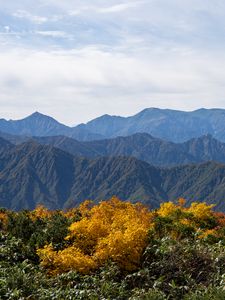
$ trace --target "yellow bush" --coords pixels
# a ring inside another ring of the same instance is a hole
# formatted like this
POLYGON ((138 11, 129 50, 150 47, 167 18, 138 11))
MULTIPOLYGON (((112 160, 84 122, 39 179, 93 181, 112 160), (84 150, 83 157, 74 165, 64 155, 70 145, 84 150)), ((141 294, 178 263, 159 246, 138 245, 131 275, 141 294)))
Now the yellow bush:
POLYGON ((92 207, 85 208, 84 218, 81 220, 72 224, 69 228, 70 233, 66 239, 72 241, 72 246, 61 251, 55 252, 50 246, 37 250, 42 262, 42 265, 56 273, 60 273, 68 270, 73 269, 85 274, 103 264, 108 260, 111 260, 118 263, 119 266, 125 270, 134 270, 139 266, 141 254, 147 243, 147 236, 151 221, 151 213, 145 207, 140 204, 132 204, 128 202, 123 202, 114 197, 109 201, 104 201, 97 205, 92 207))
POLYGON ((177 210, 179 208, 172 202, 166 202, 161 204, 159 210, 158 208, 157 212, 160 217, 167 217, 169 216, 177 210))
MULTIPOLYGON (((37 252, 41 260, 41 264, 52 274, 62 273, 71 270, 76 270, 81 273, 85 274, 89 273, 110 260, 116 262, 121 269, 128 271, 133 271, 139 267, 142 254, 148 242, 148 234, 150 231, 153 238, 162 238, 168 236, 175 240, 186 238, 197 238, 204 239, 209 236, 220 237, 224 236, 225 218, 224 214, 217 214, 212 211, 213 205, 208 205, 205 203, 192 203, 190 207, 184 208, 185 200, 180 198, 177 204, 170 202, 161 204, 160 208, 152 212, 142 205, 121 201, 114 196, 110 201, 103 201, 96 205, 89 201, 85 201, 78 209, 71 211, 72 215, 78 212, 80 217, 79 221, 72 223, 69 228, 69 233, 66 238, 69 246, 57 253, 50 244, 37 252)), ((47 216, 49 212, 40 208, 34 214, 43 217, 47 216)), ((66 217, 71 218, 71 212, 66 217)))
POLYGON ((48 269, 49 273, 53 275, 60 273, 67 272, 71 270, 76 270, 84 274, 88 274, 91 270, 96 268, 96 263, 93 258, 89 256, 84 254, 80 249, 73 246, 69 247, 57 252, 53 250, 52 245, 48 245, 41 249, 37 250, 37 254, 38 254, 42 262, 42 266, 48 269))
POLYGON ((7 213, 3 212, 0 212, 0 229, 5 229, 6 226, 8 221, 8 217, 7 213))
POLYGON ((205 202, 201 203, 193 202, 188 210, 188 212, 192 213, 196 219, 203 220, 208 219, 208 218, 213 216, 213 213, 212 208, 216 205, 207 205, 205 202))
POLYGON ((42 205, 38 205, 35 209, 35 210, 32 211, 30 217, 33 220, 35 220, 39 218, 41 219, 48 218, 54 214, 55 212, 56 211, 51 211, 47 209, 47 208, 42 205))
POLYGON ((215 205, 208 205, 204 203, 193 202, 190 207, 184 208, 185 201, 182 197, 178 200, 178 204, 171 202, 166 202, 161 204, 159 209, 156 211, 156 215, 162 218, 169 218, 160 228, 158 223, 153 229, 155 229, 155 235, 159 232, 161 236, 166 234, 174 239, 180 239, 192 233, 200 233, 195 237, 201 238, 207 236, 207 232, 206 232, 208 224, 210 225, 212 220, 215 219, 215 215, 212 209, 215 205))
POLYGON ((218 235, 216 230, 214 229, 209 229, 204 231, 203 231, 199 234, 198 238, 203 239, 208 237, 211 236, 217 237, 218 235))

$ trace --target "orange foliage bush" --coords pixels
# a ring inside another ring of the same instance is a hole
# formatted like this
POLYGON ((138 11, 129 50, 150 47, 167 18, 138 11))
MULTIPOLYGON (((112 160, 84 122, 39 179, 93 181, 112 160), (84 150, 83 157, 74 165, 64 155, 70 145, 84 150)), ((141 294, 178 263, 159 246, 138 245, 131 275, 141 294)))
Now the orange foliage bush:
POLYGON ((39 249, 38 253, 42 261, 42 265, 48 268, 54 273, 60 273, 65 270, 74 269, 82 273, 87 273, 109 260, 116 262, 119 266, 125 270, 134 270, 139 266, 141 255, 147 243, 147 237, 152 215, 145 207, 140 204, 132 204, 128 202, 123 202, 114 197, 109 201, 104 201, 97 205, 92 207, 89 205, 81 205, 82 214, 84 217, 79 221, 74 223, 69 227, 70 233, 66 239, 70 241, 72 245, 61 251, 55 252, 50 245, 43 249, 39 249))
MULTIPOLYGON (((71 270, 75 270, 86 275, 108 261, 113 261, 122 269, 126 271, 132 271, 138 269, 143 251, 147 245, 149 238, 161 238, 169 236, 176 241, 185 238, 205 240, 212 238, 216 239, 224 239, 225 229, 225 215, 220 213, 216 213, 212 210, 213 206, 202 203, 193 202, 189 207, 185 207, 185 200, 181 198, 177 203, 167 202, 160 205, 160 208, 151 212, 147 208, 140 204, 135 204, 121 201, 114 196, 110 201, 103 201, 96 205, 89 201, 85 201, 78 209, 74 209, 68 212, 64 215, 70 218, 74 215, 79 214, 78 221, 72 223, 69 228, 69 233, 66 239, 68 242, 68 246, 58 252, 53 249, 52 245, 48 245, 37 251, 41 261, 42 266, 46 268, 51 274, 56 274, 71 270)), ((34 214, 43 217, 49 213, 40 208, 34 214)))
POLYGON ((0 212, 0 229, 3 229, 3 231, 6 227, 8 221, 8 217, 7 213, 3 212, 0 212))
POLYGON ((30 217, 33 220, 35 220, 39 218, 42 219, 51 217, 55 212, 56 211, 51 211, 46 208, 42 205, 39 205, 35 208, 36 209, 31 212, 30 217))

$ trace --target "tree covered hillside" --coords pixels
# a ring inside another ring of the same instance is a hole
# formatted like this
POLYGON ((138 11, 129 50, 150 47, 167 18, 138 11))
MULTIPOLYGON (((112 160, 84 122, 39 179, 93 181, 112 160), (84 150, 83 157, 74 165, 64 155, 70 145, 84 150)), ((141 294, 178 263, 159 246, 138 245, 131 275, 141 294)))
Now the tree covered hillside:
POLYGON ((92 199, 96 203, 103 199, 109 199, 116 194, 121 200, 128 200, 134 203, 138 201, 157 209, 162 202, 181 197, 185 198, 189 204, 197 199, 202 202, 212 203, 216 204, 216 210, 225 212, 225 165, 217 162, 206 162, 199 164, 191 164, 167 168, 154 166, 133 157, 119 156, 98 157, 93 159, 76 156, 57 148, 48 145, 44 145, 31 141, 15 146, 0 138, 0 206, 11 210, 34 209, 37 205, 41 204, 50 209, 67 209, 79 205, 85 199, 92 199))

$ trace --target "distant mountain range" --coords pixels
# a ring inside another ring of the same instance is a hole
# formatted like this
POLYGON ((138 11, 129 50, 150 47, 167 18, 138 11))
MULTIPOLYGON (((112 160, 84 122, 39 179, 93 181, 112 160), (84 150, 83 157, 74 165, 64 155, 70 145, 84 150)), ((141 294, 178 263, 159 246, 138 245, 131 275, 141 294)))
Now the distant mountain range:
POLYGON ((75 127, 70 127, 62 124, 57 121, 51 117, 42 114, 37 112, 36 112, 31 115, 23 119, 19 120, 10 120, 8 121, 4 119, 0 119, 0 132, 6 133, 14 135, 29 136, 42 136, 63 135, 75 138, 79 140, 94 140, 103 138, 101 135, 89 132, 83 124, 79 125, 75 127))
POLYGON ((165 109, 152 108, 148 108, 133 116, 127 118, 105 115, 87 123, 85 127, 88 130, 97 134, 103 135, 109 138, 117 136, 125 136, 140 132, 148 133, 156 137, 175 142, 183 142, 193 138, 208 134, 210 134, 221 141, 225 141, 225 110, 221 109, 201 109, 189 112, 165 109))
POLYGON ((0 138, 0 206, 6 207, 17 210, 22 208, 33 209, 39 202, 50 208, 67 208, 76 205, 85 199, 91 199, 98 201, 116 195, 124 200, 140 201, 156 208, 162 201, 175 200, 180 197, 185 197, 188 201, 199 200, 217 204, 217 209, 225 211, 225 165, 214 162, 210 162, 169 168, 158 168, 132 157, 103 157, 92 159, 78 157, 56 148, 48 145, 41 145, 33 141, 27 142, 16 146, 0 138))
POLYGON ((11 120, 0 119, 0 131, 7 133, 16 135, 35 136, 50 136, 61 135, 74 138, 81 141, 97 140, 111 138, 119 136, 128 136, 137 133, 146 133, 162 139, 179 143, 190 139, 209 134, 221 141, 225 141, 225 109, 201 109, 189 112, 165 109, 148 108, 133 116, 129 117, 123 117, 104 115, 91 121, 86 124, 81 124, 75 127, 66 126, 58 122, 52 118, 41 114, 37 112, 24 119, 15 121, 11 120))
POLYGON ((139 133, 125 137, 119 137, 103 140, 83 142, 64 136, 40 137, 32 137, 12 136, 8 134, 2 134, 0 131, 0 136, 6 139, 12 143, 19 144, 27 141, 32 140, 44 145, 50 145, 65 151, 73 155, 91 158, 95 158, 103 156, 132 156, 156 166, 169 166, 182 165, 192 163, 198 163, 208 161, 216 161, 225 163, 225 144, 215 139, 210 135, 208 135, 192 139, 186 142, 178 144, 152 137, 151 135, 144 133, 139 133))
POLYGON ((150 108, 128 118, 105 115, 89 122, 75 127, 70 127, 62 124, 52 118, 37 112, 24 119, 15 121, 11 120, 0 119, 0 206, 17 210, 25 208, 33 209, 39 202, 52 209, 59 208, 68 208, 76 205, 87 198, 97 201, 116 195, 124 200, 140 201, 156 208, 162 201, 175 200, 180 197, 186 198, 189 202, 195 200, 218 204, 216 208, 225 212, 225 151, 225 110, 219 109, 201 109, 191 112, 187 112, 150 108))

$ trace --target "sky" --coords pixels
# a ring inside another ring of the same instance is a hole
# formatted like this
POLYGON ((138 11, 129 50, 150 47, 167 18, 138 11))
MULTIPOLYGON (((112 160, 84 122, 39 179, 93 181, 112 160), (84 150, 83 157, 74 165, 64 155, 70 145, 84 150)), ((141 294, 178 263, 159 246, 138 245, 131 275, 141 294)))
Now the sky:
POLYGON ((117 0, 0 0, 0 118, 13 119, 20 119, 36 111, 49 115, 66 124, 73 125, 88 121, 103 114, 120 115, 125 116, 132 115, 148 107, 153 107, 189 110, 200 108, 225 107, 225 0, 219 0, 117 0))

